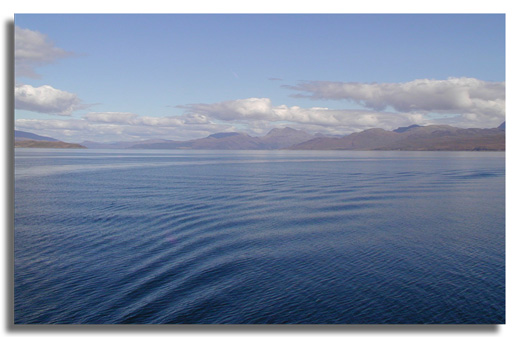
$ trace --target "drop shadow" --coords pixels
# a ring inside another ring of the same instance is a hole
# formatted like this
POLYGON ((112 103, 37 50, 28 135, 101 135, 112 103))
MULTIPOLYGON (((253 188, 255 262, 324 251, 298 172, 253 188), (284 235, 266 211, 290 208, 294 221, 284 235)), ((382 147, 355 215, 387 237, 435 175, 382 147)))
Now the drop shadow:
POLYGON ((5 184, 4 197, 6 201, 6 211, 4 215, 5 232, 4 241, 6 263, 4 275, 7 277, 5 302, 8 328, 14 322, 14 219, 14 93, 12 89, 14 86, 14 21, 8 20, 4 22, 5 34, 5 43, 4 48, 6 55, 4 66, 6 76, 5 79, 5 87, 8 91, 4 109, 5 113, 4 121, 3 140, 5 157, 4 160, 4 170, 5 174, 4 179, 5 184))

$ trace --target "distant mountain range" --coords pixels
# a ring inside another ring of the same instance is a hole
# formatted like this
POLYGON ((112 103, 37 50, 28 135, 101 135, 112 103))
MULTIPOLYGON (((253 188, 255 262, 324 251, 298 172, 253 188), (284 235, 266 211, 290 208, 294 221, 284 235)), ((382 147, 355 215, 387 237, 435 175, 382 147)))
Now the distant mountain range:
POLYGON ((246 133, 232 132, 213 134, 204 138, 185 141, 176 141, 159 139, 142 141, 102 143, 88 141, 80 144, 65 143, 49 137, 45 137, 22 131, 15 131, 15 146, 34 147, 59 147, 76 148, 83 147, 97 149, 193 149, 216 150, 274 150, 278 149, 301 150, 392 150, 415 151, 505 151, 505 146, 505 122, 496 128, 483 129, 475 128, 464 129, 445 125, 432 125, 426 126, 412 125, 405 127, 400 127, 392 131, 376 128, 369 129, 342 137, 325 136, 320 134, 313 135, 303 131, 293 129, 289 127, 273 129, 263 137, 252 137, 246 133))
POLYGON ((268 150, 289 148, 294 145, 316 138, 316 135, 286 127, 272 129, 267 135, 260 137, 253 137, 245 133, 234 132, 220 133, 213 134, 207 137, 203 138, 185 141, 159 140, 149 140, 141 142, 123 142, 105 143, 83 142, 81 144, 89 148, 117 148, 146 149, 194 149, 217 150, 268 150))
POLYGON ((436 125, 424 126, 412 125, 408 127, 402 127, 392 131, 388 131, 378 128, 370 129, 352 134, 339 138, 320 137, 289 147, 295 150, 396 150, 419 151, 505 151, 505 123, 496 128, 484 129, 473 128, 465 129, 444 125, 436 125))
POLYGON ((14 146, 17 147, 42 148, 85 148, 84 146, 77 144, 63 142, 53 138, 49 137, 41 136, 33 133, 15 130, 14 136, 15 136, 14 146))

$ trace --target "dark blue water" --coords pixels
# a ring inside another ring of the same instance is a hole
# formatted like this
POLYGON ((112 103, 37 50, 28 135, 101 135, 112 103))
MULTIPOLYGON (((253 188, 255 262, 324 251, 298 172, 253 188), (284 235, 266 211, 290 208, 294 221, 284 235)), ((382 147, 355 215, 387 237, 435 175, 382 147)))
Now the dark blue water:
POLYGON ((48 150, 17 149, 15 153, 14 304, 15 323, 357 323, 505 323, 505 153, 417 152, 255 152, 48 150))

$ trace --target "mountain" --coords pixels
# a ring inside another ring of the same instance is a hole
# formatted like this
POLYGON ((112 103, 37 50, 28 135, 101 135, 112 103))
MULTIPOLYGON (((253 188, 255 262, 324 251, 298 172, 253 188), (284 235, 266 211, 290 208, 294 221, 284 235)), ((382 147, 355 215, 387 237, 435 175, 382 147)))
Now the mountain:
POLYGON ((230 150, 253 149, 259 149, 256 139, 244 133, 232 132, 226 133, 217 133, 204 138, 186 141, 176 141, 158 142, 142 143, 131 146, 132 149, 219 149, 230 150))
POLYGON ((315 138, 315 136, 303 131, 292 129, 294 128, 287 127, 283 128, 276 128, 272 129, 269 133, 264 136, 259 138, 262 145, 263 149, 280 149, 289 147, 309 140, 315 138))
POLYGON ((375 129, 370 129, 339 138, 324 137, 313 139, 303 143, 292 146, 290 149, 305 150, 354 150, 352 149, 368 150, 391 141, 395 141, 399 138, 399 134, 391 131, 387 131, 379 128, 373 128, 375 129))
POLYGON ((49 137, 41 136, 33 133, 15 130, 14 135, 15 136, 14 147, 21 148, 85 148, 87 147, 78 144, 62 142, 62 141, 49 137))
POLYGON ((394 130, 393 131, 393 132, 402 133, 410 130, 414 128, 417 128, 422 127, 416 124, 414 124, 407 127, 400 127, 394 130))
POLYGON ((91 149, 125 149, 130 148, 137 145, 144 144, 149 144, 168 143, 173 141, 158 139, 152 139, 154 140, 136 141, 130 141, 114 142, 106 143, 89 141, 85 141, 79 144, 91 149))
POLYGON ((332 138, 326 137, 313 139, 293 146, 289 149, 302 150, 396 150, 419 151, 471 151, 475 150, 500 151, 505 151, 505 123, 503 128, 479 129, 475 128, 465 129, 442 125, 418 126, 413 125, 389 131, 381 129, 370 129, 352 134, 339 138, 332 138))
POLYGON ((156 143, 138 144, 131 146, 131 148, 138 149, 191 149, 220 150, 269 150, 286 148, 314 138, 315 137, 305 132, 286 127, 282 129, 278 128, 272 129, 267 135, 260 137, 253 137, 245 133, 234 132, 230 132, 213 134, 205 138, 186 141, 172 141, 156 143))
POLYGON ((91 148, 106 148, 121 149, 125 148, 138 149, 192 149, 215 150, 268 150, 281 149, 304 150, 397 150, 420 151, 471 151, 475 150, 488 151, 505 151, 505 122, 496 128, 484 129, 473 128, 465 129, 444 125, 437 125, 421 126, 416 124, 405 127, 400 127, 391 131, 378 128, 369 129, 342 137, 317 134, 314 135, 287 127, 273 129, 263 136, 259 137, 253 137, 245 133, 235 132, 216 133, 204 138, 184 141, 161 140, 161 139, 131 142, 100 143, 92 142, 83 142, 82 145, 91 148))
POLYGON ((81 145, 72 143, 68 143, 59 141, 52 141, 30 140, 19 140, 14 143, 15 148, 67 148, 84 149, 85 147, 81 145))
POLYGON ((14 131, 15 141, 31 140, 44 141, 53 141, 55 142, 59 140, 49 137, 41 136, 33 133, 16 130, 14 131))
POLYGON ((231 132, 233 133, 220 133, 211 135, 205 138, 192 141, 191 146, 192 149, 208 149, 231 150, 254 150, 261 149, 261 145, 256 137, 252 137, 247 134, 243 133, 231 132))

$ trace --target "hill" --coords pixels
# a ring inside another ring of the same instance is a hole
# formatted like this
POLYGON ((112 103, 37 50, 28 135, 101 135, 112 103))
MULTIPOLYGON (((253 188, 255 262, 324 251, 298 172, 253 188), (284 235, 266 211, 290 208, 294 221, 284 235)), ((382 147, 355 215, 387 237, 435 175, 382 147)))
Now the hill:
POLYGON ((415 151, 505 151, 505 122, 498 127, 485 129, 473 128, 466 129, 443 125, 435 125, 421 126, 416 124, 405 127, 400 127, 391 131, 378 128, 374 128, 354 133, 341 137, 316 134, 312 135, 304 131, 296 130, 288 127, 282 128, 274 128, 265 135, 260 137, 255 137, 239 132, 232 132, 216 133, 204 138, 182 141, 176 141, 160 139, 143 141, 106 143, 86 142, 81 144, 89 148, 140 149, 190 149, 213 150, 273 150, 280 149, 303 150, 392 150, 415 151))
POLYGON ((267 135, 260 137, 253 137, 245 133, 234 132, 230 132, 213 134, 204 138, 186 141, 166 141, 154 143, 152 142, 136 144, 130 147, 136 149, 191 149, 220 150, 269 150, 286 148, 314 138, 314 135, 287 127, 282 129, 278 128, 272 129, 267 135))
POLYGON ((78 144, 63 142, 59 140, 49 137, 38 135, 33 133, 15 130, 14 135, 15 136, 14 143, 14 148, 85 148, 87 147, 78 144))
POLYGON ((59 140, 49 137, 41 136, 33 133, 16 130, 15 130, 14 134, 15 138, 15 141, 29 140, 44 141, 57 141, 59 140))
POLYGON ((414 125, 390 131, 379 129, 370 129, 352 134, 339 138, 332 138, 326 137, 318 138, 290 147, 290 149, 301 150, 396 150, 421 151, 505 151, 505 123, 498 128, 482 129, 475 128, 465 129, 444 125, 418 126, 414 125))

